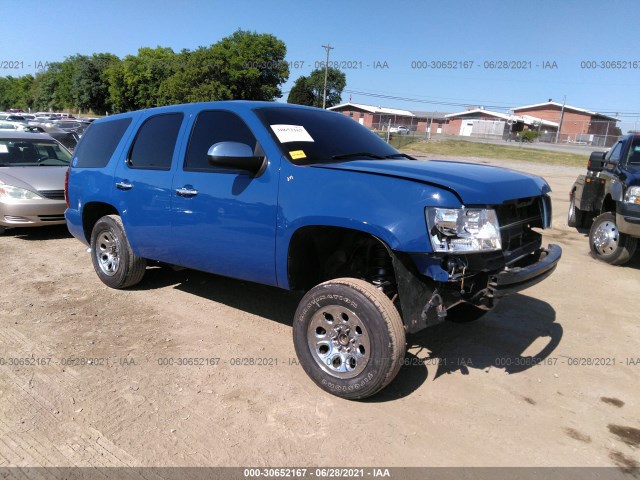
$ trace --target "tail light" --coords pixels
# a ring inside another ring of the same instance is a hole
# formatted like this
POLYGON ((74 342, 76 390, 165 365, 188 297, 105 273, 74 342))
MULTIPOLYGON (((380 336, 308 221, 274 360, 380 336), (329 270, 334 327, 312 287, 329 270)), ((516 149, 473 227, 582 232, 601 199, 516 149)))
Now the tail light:
POLYGON ((65 175, 64 188, 64 194, 67 208, 70 208, 70 204, 69 200, 68 189, 69 180, 70 170, 71 167, 68 167, 68 168, 65 175))

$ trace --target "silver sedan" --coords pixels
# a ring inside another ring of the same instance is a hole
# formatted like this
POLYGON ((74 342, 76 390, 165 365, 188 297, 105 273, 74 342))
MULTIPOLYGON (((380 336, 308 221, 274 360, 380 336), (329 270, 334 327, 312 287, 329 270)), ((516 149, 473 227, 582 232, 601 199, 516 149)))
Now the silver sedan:
POLYGON ((71 154, 66 148, 47 134, 39 133, 30 133, 0 129, 0 235, 8 228, 17 227, 32 227, 65 223, 64 212, 66 208, 64 193, 65 174, 71 159, 71 154))

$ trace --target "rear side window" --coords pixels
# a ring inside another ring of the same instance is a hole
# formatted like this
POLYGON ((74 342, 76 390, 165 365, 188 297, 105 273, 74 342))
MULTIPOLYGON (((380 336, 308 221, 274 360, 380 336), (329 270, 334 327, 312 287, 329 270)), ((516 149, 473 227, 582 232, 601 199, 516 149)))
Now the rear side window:
POLYGON ((140 128, 129 153, 128 163, 131 168, 166 170, 170 169, 176 142, 182 121, 183 117, 182 113, 156 115, 146 120, 140 128))
POLYGON ((185 170, 209 171, 219 170, 209 164, 207 154, 209 149, 213 144, 225 141, 232 141, 247 144, 256 152, 257 140, 242 119, 233 113, 226 111, 203 111, 198 116, 194 125, 190 139, 184 166, 185 170))
POLYGON ((74 167, 85 168, 101 168, 107 165, 117 146, 131 122, 130 118, 122 119, 92 124, 85 132, 75 151, 74 158, 74 167))

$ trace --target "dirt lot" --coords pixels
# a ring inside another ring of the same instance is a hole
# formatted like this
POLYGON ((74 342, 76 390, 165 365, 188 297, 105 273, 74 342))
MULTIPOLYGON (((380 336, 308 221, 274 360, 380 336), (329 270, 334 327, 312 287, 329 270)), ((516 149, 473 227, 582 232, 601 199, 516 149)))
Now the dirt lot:
POLYGON ((280 290, 195 272, 153 268, 139 287, 128 291, 111 291, 98 280, 85 247, 66 233, 66 228, 10 231, 0 241, 2 272, 0 313, 0 466, 571 466, 638 466, 639 459, 640 399, 640 319, 636 310, 640 285, 640 261, 626 267, 611 267, 589 258, 586 237, 565 225, 569 188, 580 169, 513 162, 510 167, 543 175, 554 189, 554 228, 545 234, 547 242, 560 244, 565 252, 557 271, 543 283, 503 301, 490 315, 472 324, 445 323, 409 338, 407 361, 396 380, 380 395, 365 402, 350 402, 325 394, 310 381, 295 360, 290 324, 298 297, 280 290), (160 365, 181 358, 215 359, 208 365, 160 365), (237 365, 242 358, 267 359, 267 365, 237 365), (8 365, 26 357, 28 365, 8 365))

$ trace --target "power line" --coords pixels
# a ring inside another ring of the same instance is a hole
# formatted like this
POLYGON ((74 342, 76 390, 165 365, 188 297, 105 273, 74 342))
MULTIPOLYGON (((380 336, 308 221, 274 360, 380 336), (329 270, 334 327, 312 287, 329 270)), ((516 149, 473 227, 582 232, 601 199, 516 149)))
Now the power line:
MULTIPOLYGON (((489 109, 511 111, 513 107, 518 102, 509 105, 505 104, 490 104, 481 101, 477 102, 451 102, 411 97, 358 90, 345 89, 344 92, 355 95, 391 100, 433 105, 457 107, 467 107, 470 105, 482 105, 484 109, 489 109)), ((640 118, 640 112, 626 112, 610 110, 598 110, 597 113, 624 118, 640 118)))

